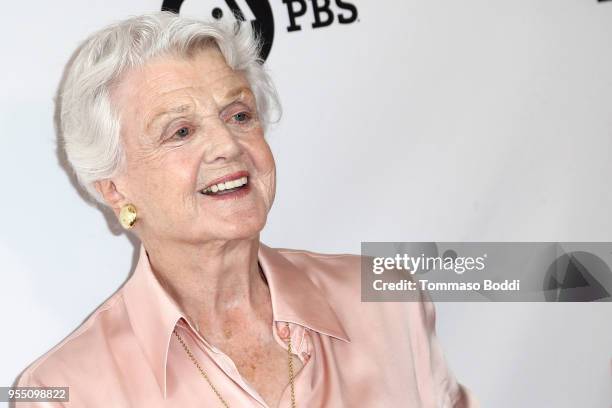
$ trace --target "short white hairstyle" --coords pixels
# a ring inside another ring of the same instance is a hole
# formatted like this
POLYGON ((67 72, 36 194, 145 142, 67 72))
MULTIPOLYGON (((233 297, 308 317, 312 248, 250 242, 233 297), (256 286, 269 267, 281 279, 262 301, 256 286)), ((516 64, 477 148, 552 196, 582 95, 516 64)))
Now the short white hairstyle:
POLYGON ((216 21, 204 21, 182 17, 169 11, 162 11, 129 18, 110 25, 92 34, 79 46, 67 68, 58 96, 60 144, 65 150, 66 157, 79 183, 91 197, 100 203, 106 204, 94 186, 95 181, 113 177, 122 167, 125 157, 120 137, 120 126, 119 115, 111 104, 110 97, 111 88, 124 72, 132 68, 141 67, 155 57, 178 55, 189 59, 197 50, 216 44, 230 67, 236 71, 244 73, 255 95, 258 113, 264 129, 276 113, 280 118, 281 108, 276 91, 259 55, 262 46, 261 39, 248 23, 236 24, 232 26, 216 21))

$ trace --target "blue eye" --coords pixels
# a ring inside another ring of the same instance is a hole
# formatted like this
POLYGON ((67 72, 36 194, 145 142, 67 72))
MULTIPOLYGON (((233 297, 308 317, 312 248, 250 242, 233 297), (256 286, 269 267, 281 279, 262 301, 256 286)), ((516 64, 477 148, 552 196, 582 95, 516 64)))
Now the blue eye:
POLYGON ((190 129, 187 127, 183 127, 181 128, 175 132, 175 137, 176 135, 179 139, 183 139, 189 136, 190 134, 190 129))
POLYGON ((234 115, 233 116, 234 120, 235 120, 240 123, 246 122, 251 118, 249 113, 247 112, 240 112, 234 115))

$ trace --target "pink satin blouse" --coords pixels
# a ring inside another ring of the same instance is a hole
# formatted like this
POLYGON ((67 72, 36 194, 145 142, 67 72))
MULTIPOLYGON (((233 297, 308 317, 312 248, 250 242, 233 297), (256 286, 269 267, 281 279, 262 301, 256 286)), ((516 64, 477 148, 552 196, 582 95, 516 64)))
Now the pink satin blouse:
MULTIPOLYGON (((270 288, 274 322, 270 325, 275 339, 284 349, 288 344, 279 337, 285 322, 289 322, 293 351, 304 365, 295 375, 295 395, 298 407, 385 407, 476 407, 477 403, 467 390, 458 383, 447 367, 435 334, 435 313, 432 303, 400 302, 367 303, 360 300, 360 257, 356 255, 328 255, 299 250, 276 249, 260 244, 258 258, 270 288)), ((241 376, 232 360, 222 351, 207 343, 193 328, 178 306, 159 283, 152 271, 145 249, 141 245, 139 262, 134 273, 125 285, 100 306, 78 329, 27 368, 18 381, 19 386, 68 386, 70 402, 18 403, 16 407, 210 407, 221 406, 220 401, 195 367, 172 332, 175 327, 230 407, 269 407, 256 390, 241 376)), ((286 386, 279 407, 290 407, 290 389, 286 386)))

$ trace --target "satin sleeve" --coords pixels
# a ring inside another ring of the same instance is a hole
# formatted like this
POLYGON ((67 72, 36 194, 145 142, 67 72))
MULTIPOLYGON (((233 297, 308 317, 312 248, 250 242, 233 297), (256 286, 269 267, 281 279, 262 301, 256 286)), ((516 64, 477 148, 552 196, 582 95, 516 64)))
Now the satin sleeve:
MULTIPOLYGON (((9 405, 10 408, 65 408, 67 403, 69 406, 69 402, 49 401, 37 401, 35 402, 11 402, 9 405)), ((18 387, 51 387, 55 385, 46 384, 42 381, 33 375, 30 370, 26 370, 20 377, 16 385, 18 387)))
POLYGON ((436 407, 449 408, 479 408, 480 404, 472 392, 466 387, 458 382, 448 365, 440 344, 436 334, 436 310, 434 304, 426 292, 421 292, 422 300, 421 304, 422 308, 424 328, 427 334, 432 379, 435 385, 437 398, 436 407))

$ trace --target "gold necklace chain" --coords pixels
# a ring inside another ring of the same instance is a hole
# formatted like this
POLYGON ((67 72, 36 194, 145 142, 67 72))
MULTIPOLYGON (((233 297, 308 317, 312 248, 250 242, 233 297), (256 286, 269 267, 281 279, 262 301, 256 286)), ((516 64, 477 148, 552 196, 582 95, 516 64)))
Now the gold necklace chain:
MULTIPOLYGON (((175 328, 173 332, 177 337, 183 348, 200 373, 201 374, 217 396, 224 407, 229 408, 230 406, 213 384, 207 374, 199 364, 186 344, 176 330, 175 328)), ((288 356, 289 376, 291 395, 291 407, 296 408, 295 390, 294 387, 294 370, 292 358, 291 338, 289 334, 288 339, 288 356)), ((285 324, 289 332, 289 326, 287 322, 285 324)))

